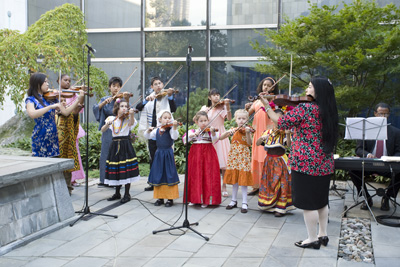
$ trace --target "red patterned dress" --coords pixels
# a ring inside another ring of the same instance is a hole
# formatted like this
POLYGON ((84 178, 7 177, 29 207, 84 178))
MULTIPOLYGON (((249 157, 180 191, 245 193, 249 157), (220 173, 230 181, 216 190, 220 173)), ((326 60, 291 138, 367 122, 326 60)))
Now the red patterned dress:
POLYGON ((263 173, 260 184, 260 187, 258 203, 258 207, 269 212, 276 212, 284 214, 288 211, 295 209, 292 202, 292 193, 290 169, 287 165, 287 158, 285 151, 286 135, 284 131, 274 130, 266 130, 262 136, 269 136, 265 143, 264 147, 267 152, 264 162, 263 173))

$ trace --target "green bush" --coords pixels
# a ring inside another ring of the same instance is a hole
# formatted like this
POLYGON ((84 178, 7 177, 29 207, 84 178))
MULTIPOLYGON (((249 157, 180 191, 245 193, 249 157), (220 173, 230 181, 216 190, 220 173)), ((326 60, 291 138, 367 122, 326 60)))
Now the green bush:
POLYGON ((32 151, 31 142, 32 142, 30 137, 27 137, 19 139, 14 142, 4 146, 6 147, 13 148, 17 148, 23 150, 31 152, 32 151))
MULTIPOLYGON (((90 123, 89 124, 89 150, 88 148, 89 156, 88 162, 89 164, 89 169, 99 169, 99 164, 101 148, 101 137, 102 133, 98 129, 99 125, 100 124, 96 122, 92 122, 90 123)), ((86 140, 87 136, 85 136, 79 139, 79 146, 83 167, 85 170, 86 168, 86 140)), ((86 124, 82 124, 83 129, 86 131, 87 129, 87 125, 86 124)))
MULTIPOLYGON (((189 125, 193 124, 193 120, 192 120, 195 114, 200 110, 202 106, 206 105, 208 100, 208 90, 206 87, 205 89, 197 88, 195 91, 190 93, 189 120, 189 125)), ((186 123, 187 112, 186 108, 187 106, 185 103, 185 105, 178 107, 175 113, 174 114, 174 118, 181 122, 186 123)))

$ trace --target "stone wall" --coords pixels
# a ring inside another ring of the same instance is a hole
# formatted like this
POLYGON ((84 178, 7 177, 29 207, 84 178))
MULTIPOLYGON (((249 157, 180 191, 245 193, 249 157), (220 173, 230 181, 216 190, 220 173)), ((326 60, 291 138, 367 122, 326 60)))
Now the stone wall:
POLYGON ((0 255, 6 253, 14 247, 27 243, 30 238, 41 236, 45 234, 56 226, 59 228, 63 226, 67 220, 74 217, 74 212, 62 171, 73 167, 73 160, 65 159, 55 159, 9 156, 0 156, 0 255))

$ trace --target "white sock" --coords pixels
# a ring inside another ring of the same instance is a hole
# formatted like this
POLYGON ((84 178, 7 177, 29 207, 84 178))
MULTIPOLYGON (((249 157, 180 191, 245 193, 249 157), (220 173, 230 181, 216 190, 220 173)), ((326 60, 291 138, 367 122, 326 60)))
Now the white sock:
POLYGON ((237 201, 237 195, 239 186, 237 182, 236 184, 232 185, 232 201, 237 201))
POLYGON ((246 186, 241 186, 242 196, 242 203, 248 204, 247 203, 247 191, 248 187, 246 186))

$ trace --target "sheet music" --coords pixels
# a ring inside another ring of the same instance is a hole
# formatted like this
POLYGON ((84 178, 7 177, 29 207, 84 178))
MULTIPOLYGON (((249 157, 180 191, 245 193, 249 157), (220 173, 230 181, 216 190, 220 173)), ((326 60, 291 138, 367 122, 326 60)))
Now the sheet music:
POLYGON ((387 117, 374 117, 364 118, 356 117, 354 118, 346 118, 346 126, 345 139, 356 140, 387 140, 387 117), (365 135, 363 139, 363 131, 365 135))

